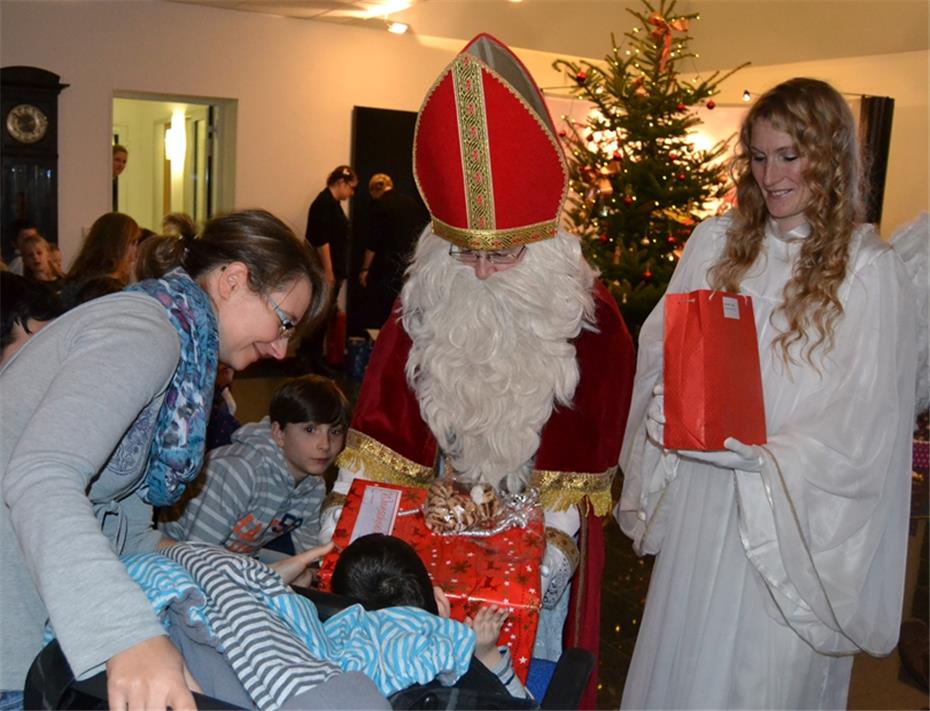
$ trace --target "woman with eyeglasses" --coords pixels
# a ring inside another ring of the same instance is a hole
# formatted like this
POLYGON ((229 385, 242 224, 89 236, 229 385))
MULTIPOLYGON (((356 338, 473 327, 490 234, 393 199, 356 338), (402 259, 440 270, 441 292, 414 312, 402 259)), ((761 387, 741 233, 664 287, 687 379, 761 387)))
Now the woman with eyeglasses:
POLYGON ((325 292, 323 274, 315 255, 278 218, 257 209, 212 219, 197 240, 176 241, 172 271, 75 308, 42 330, 0 370, 2 433, 0 440, 0 548, 3 582, 0 593, 0 688, 8 694, 22 688, 28 666, 40 649, 47 616, 77 678, 106 665, 110 708, 193 708, 181 656, 169 642, 145 595, 128 577, 118 556, 170 546, 152 526, 152 508, 176 502, 199 471, 218 360, 239 371, 260 358, 283 358, 296 324, 319 314, 325 292))

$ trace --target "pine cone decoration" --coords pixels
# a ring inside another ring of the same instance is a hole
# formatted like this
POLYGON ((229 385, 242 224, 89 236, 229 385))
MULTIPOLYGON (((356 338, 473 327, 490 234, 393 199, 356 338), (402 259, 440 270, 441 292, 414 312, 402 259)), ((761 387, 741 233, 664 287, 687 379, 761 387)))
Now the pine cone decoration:
POLYGON ((478 521, 478 507, 470 497, 457 493, 452 485, 446 482, 436 481, 430 488, 427 498, 425 516, 426 526, 431 530, 439 533, 458 532, 468 529, 478 521))
POLYGON ((486 483, 483 483, 473 486, 470 492, 471 499, 476 506, 479 516, 482 521, 488 521, 492 520, 497 516, 501 509, 500 503, 495 489, 490 485, 486 483))

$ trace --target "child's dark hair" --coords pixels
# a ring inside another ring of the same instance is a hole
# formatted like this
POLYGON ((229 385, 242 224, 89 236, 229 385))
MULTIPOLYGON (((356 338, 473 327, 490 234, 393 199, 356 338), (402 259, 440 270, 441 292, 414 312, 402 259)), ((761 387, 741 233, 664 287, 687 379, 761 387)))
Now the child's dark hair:
POLYGON ((348 426, 351 414, 351 409, 348 399, 332 379, 316 375, 306 375, 285 381, 276 388, 272 397, 269 409, 269 416, 272 422, 276 422, 282 427, 291 423, 311 422, 318 424, 348 426))
POLYGON ((333 592, 353 598, 363 604, 366 609, 373 610, 397 606, 414 606, 438 615, 432 583, 425 565, 412 547, 400 538, 374 533, 359 537, 341 553, 337 561, 331 581, 333 592))

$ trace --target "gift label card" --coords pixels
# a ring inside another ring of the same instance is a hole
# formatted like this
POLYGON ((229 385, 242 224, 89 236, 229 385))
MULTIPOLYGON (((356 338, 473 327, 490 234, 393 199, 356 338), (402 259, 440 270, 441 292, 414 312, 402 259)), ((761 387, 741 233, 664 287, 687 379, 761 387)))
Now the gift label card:
POLYGON ((401 492, 396 489, 385 488, 369 484, 364 490, 358 515, 350 539, 350 543, 362 536, 372 533, 379 533, 388 535, 392 533, 400 502, 401 492))
POLYGON ((736 298, 724 296, 722 297, 723 313, 725 318, 739 320, 740 316, 739 311, 739 303, 736 298))

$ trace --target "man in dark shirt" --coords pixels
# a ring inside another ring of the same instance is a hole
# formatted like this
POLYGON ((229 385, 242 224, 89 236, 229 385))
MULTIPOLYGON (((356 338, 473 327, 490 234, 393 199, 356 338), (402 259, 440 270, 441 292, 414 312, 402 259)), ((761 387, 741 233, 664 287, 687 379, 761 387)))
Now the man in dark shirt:
POLYGON ((402 287, 404 273, 409 261, 417 238, 428 220, 428 214, 414 199, 393 189, 393 182, 389 175, 378 173, 369 180, 369 192, 372 198, 371 226, 363 262, 359 275, 359 282, 366 290, 366 309, 364 325, 369 328, 380 328, 388 317, 392 306, 402 287))

